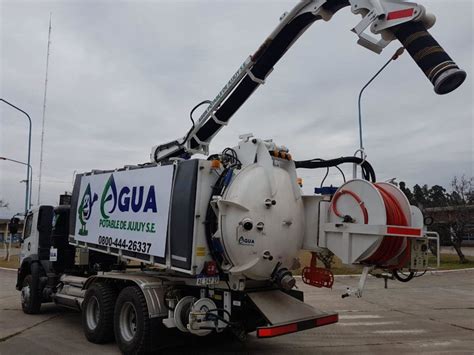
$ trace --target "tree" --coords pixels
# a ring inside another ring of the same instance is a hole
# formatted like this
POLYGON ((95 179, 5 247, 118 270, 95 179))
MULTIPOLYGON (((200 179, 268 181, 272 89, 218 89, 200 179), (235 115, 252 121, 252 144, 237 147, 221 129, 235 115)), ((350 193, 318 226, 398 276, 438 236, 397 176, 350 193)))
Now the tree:
POLYGON ((428 187, 425 183, 421 188, 420 185, 416 184, 413 188, 413 199, 416 205, 422 210, 427 207, 428 207, 429 201, 428 187))
POLYGON ((449 224, 451 238, 451 242, 457 253, 460 259, 460 263, 466 263, 467 260, 461 249, 462 242, 464 237, 467 233, 467 228, 470 223, 468 205, 473 203, 474 187, 474 177, 466 178, 464 175, 459 178, 455 176, 451 182, 452 192, 449 197, 449 205, 455 207, 455 212, 453 215, 453 219, 449 224))
POLYGON ((448 205, 448 197, 446 193, 446 189, 439 185, 433 185, 428 191, 428 203, 429 207, 443 207, 448 205))
POLYGON ((468 234, 468 229, 473 222, 469 220, 469 213, 473 208, 468 206, 474 204, 474 178, 460 177, 455 176, 451 183, 451 192, 447 192, 445 188, 439 185, 433 185, 431 188, 426 185, 421 186, 417 184, 413 188, 413 192, 408 188, 404 182, 400 182, 400 188, 404 193, 411 204, 417 206, 425 213, 427 208, 434 207, 442 207, 447 215, 446 220, 440 223, 435 222, 429 229, 437 231, 444 242, 453 246, 459 257, 461 263, 468 262, 461 249, 463 238, 468 234))

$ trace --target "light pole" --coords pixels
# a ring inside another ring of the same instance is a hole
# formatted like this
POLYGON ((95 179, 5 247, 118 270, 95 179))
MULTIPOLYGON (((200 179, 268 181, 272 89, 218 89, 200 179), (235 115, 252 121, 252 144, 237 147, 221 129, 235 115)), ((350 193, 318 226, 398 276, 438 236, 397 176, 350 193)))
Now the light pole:
POLYGON ((32 168, 30 164, 16 160, 4 157, 0 157, 0 160, 3 160, 8 161, 27 166, 28 172, 26 183, 27 188, 29 188, 26 193, 27 195, 25 199, 25 217, 30 206, 32 205, 31 204, 32 179, 33 173, 32 168), (29 200, 30 204, 28 206, 28 202, 29 200))
MULTIPOLYGON (((359 135, 359 149, 355 152, 355 156, 359 151, 363 160, 365 157, 363 142, 362 127, 361 101, 362 95, 364 91, 374 80, 391 62, 397 59, 403 54, 405 48, 400 47, 380 69, 371 78, 361 89, 358 98, 358 113, 359 135)), ((353 174, 355 179, 357 174, 356 169, 357 165, 354 163, 354 169, 353 174)))
MULTIPOLYGON (((31 181, 32 181, 28 176, 30 168, 32 172, 30 162, 31 163, 30 159, 31 155, 31 142, 32 126, 32 122, 30 116, 23 110, 11 103, 2 98, 0 98, 0 100, 8 105, 24 114, 28 119, 29 121, 29 125, 28 148, 28 152, 27 163, 23 163, 23 164, 28 166, 27 171, 27 177, 25 197, 25 216, 30 205, 31 207, 31 181)), ((32 173, 31 174, 31 178, 32 178, 32 173)))

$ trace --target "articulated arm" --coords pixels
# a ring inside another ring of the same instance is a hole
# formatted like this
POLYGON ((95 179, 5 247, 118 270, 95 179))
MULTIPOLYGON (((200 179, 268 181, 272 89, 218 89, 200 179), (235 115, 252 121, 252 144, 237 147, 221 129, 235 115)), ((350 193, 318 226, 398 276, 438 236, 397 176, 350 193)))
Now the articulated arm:
POLYGON ((426 13, 423 6, 398 0, 302 0, 292 10, 281 17, 280 23, 255 53, 246 60, 207 108, 185 137, 153 148, 152 153, 152 161, 160 162, 170 158, 187 156, 197 153, 208 154, 208 147, 212 139, 259 86, 263 84, 275 65, 297 39, 311 24, 320 19, 327 21, 341 8, 351 5, 351 11, 363 17, 359 24, 352 29, 359 37, 358 43, 379 54, 395 37, 401 42, 434 86, 435 93, 445 94, 459 87, 466 77, 466 73, 458 67, 427 31, 435 22, 434 16, 426 13), (380 35, 380 40, 371 34, 380 35), (366 33, 367 29, 373 34, 366 33))

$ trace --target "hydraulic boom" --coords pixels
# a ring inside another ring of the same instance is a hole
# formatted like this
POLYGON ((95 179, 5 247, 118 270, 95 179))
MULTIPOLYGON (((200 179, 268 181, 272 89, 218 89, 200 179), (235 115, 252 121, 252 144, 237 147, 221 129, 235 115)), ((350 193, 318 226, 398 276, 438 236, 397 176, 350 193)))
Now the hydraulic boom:
POLYGON ((187 158, 196 153, 208 154, 208 148, 212 139, 259 86, 263 84, 275 65, 291 46, 311 24, 320 19, 329 21, 338 10, 350 5, 352 13, 362 15, 362 20, 351 30, 359 36, 357 43, 379 54, 394 38, 399 40, 434 86, 434 91, 438 94, 445 94, 451 92, 462 84, 466 76, 466 72, 461 70, 427 30, 435 24, 435 16, 427 13, 424 7, 414 3, 396 0, 302 0, 289 12, 283 14, 278 25, 253 55, 248 57, 206 109, 185 137, 152 148, 151 160, 158 163, 176 157, 187 158))

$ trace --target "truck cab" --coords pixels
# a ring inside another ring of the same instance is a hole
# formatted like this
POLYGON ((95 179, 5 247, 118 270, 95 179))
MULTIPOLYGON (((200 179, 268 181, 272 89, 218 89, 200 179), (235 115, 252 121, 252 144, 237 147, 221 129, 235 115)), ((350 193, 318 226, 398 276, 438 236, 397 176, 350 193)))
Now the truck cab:
POLYGON ((96 252, 78 252, 76 257, 76 247, 69 244, 69 219, 70 205, 64 205, 54 206, 42 205, 29 211, 25 219, 23 235, 21 242, 20 265, 17 276, 16 290, 21 291, 22 308, 27 313, 32 314, 40 312, 41 303, 52 302, 51 296, 54 292, 61 276, 65 273, 79 276, 95 274, 104 264, 108 270, 111 264, 116 263, 117 258, 102 254, 99 261, 96 252))

